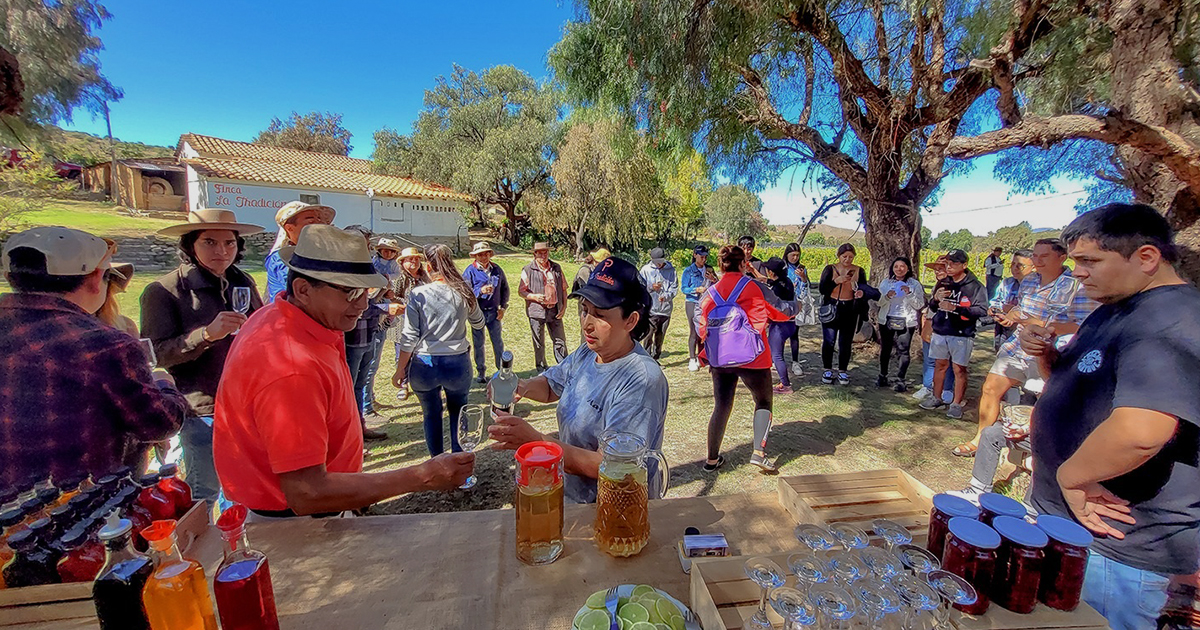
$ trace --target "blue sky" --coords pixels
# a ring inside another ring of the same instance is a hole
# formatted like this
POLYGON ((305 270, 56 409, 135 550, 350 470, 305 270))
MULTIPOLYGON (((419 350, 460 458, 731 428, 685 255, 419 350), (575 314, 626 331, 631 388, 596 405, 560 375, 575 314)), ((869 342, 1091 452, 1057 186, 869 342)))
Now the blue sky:
MULTIPOLYGON (((255 1, 153 2, 142 0, 109 0, 103 3, 114 16, 99 32, 106 49, 101 53, 104 74, 126 94, 111 110, 114 135, 124 140, 174 146, 181 134, 192 132, 249 142, 275 116, 285 118, 293 111, 323 110, 344 114, 343 124, 354 134, 352 156, 368 158, 373 148, 372 133, 385 125, 407 132, 420 111, 424 92, 455 63, 474 70, 509 63, 540 79, 547 78, 546 55, 573 14, 572 4, 555 0, 466 1, 454 0, 396 2, 357 0, 336 3, 301 0, 268 3, 255 1)), ((970 174, 948 181, 941 203, 924 221, 934 232, 965 227, 980 234, 1027 219, 1036 227, 1060 227, 1074 217, 1075 197, 1068 195, 1049 198, 1009 197, 1007 186, 992 179, 990 161, 970 174), (1014 202, 1023 203, 992 210, 970 210, 1014 202)), ((802 223, 812 211, 811 195, 791 189, 786 178, 761 194, 766 217, 775 224, 802 223)), ((81 110, 67 127, 104 135, 104 122, 81 110)), ((830 224, 854 228, 858 216, 833 215, 830 224)), ((1059 191, 1076 191, 1080 186, 1065 182, 1059 191)))

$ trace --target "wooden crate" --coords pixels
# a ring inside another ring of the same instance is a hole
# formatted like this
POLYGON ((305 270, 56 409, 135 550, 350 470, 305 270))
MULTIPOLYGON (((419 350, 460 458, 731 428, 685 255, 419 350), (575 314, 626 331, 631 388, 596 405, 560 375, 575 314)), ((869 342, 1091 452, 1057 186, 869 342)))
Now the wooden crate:
MULTIPOLYGON (((694 559, 690 576, 690 607, 700 620, 703 630, 740 630, 757 609, 762 590, 745 576, 744 567, 747 557, 694 559)), ((1026 615, 1014 613, 994 604, 990 606, 988 612, 980 617, 968 617, 956 611, 952 612, 952 620, 957 628, 964 630, 1103 630, 1109 628, 1104 618, 1086 604, 1081 603, 1078 609, 1069 613, 1053 610, 1039 604, 1034 612, 1026 615)), ((766 555, 786 570, 788 554, 766 555)), ((768 605, 768 615, 775 627, 783 628, 783 621, 768 605)), ((797 578, 789 575, 786 585, 796 587, 797 578)))
MULTIPOLYGON (((0 628, 17 627, 26 624, 54 622, 56 627, 66 628, 85 627, 95 623, 96 611, 92 601, 92 581, 81 583, 57 584, 20 588, 0 589, 0 628)), ((210 527, 210 513, 208 501, 200 500, 179 520, 176 532, 178 545, 185 556, 191 557, 189 553, 195 540, 210 527)))
POLYGON ((798 523, 811 523, 825 525, 837 523, 850 523, 871 534, 873 520, 880 518, 890 519, 908 528, 913 535, 915 544, 925 545, 927 539, 929 515, 934 492, 901 469, 882 469, 863 472, 780 477, 778 489, 780 503, 791 513, 798 523))

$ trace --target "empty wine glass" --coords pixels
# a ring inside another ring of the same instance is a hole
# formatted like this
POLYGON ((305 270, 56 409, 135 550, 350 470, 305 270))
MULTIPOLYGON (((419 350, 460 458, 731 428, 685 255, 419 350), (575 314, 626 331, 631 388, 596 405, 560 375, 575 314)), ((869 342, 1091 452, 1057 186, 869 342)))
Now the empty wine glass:
POLYGON ((1054 320, 1066 313, 1073 303, 1081 283, 1073 277, 1064 278, 1060 277, 1056 282, 1050 293, 1047 297, 1045 311, 1046 315, 1042 326, 1050 327, 1054 320))
POLYGON ((747 560, 744 566, 745 573, 749 579, 762 588, 759 608, 748 622, 746 627, 758 630, 769 630, 773 627, 766 613, 767 602, 770 589, 781 587, 785 582, 785 573, 776 563, 769 559, 760 557, 747 560))
POLYGON ((787 560, 789 569, 797 577, 798 583, 802 588, 806 598, 814 585, 827 582, 829 578, 827 566, 813 551, 791 554, 787 560))
POLYGON ((939 569, 929 573, 926 577, 929 584, 942 600, 942 605, 937 612, 938 628, 945 629, 953 628, 949 621, 951 606, 966 606, 974 603, 978 600, 978 595, 974 587, 962 577, 944 570, 939 569))
POLYGON ((932 623, 936 621, 934 614, 940 606, 941 598, 925 581, 910 575, 900 575, 891 584, 906 606, 904 628, 909 629, 922 629, 930 627, 932 623))
POLYGON ((869 572, 868 567, 859 559, 857 551, 843 550, 832 553, 828 562, 828 568, 835 582, 847 588, 851 586, 869 572))
POLYGON ((912 535, 907 528, 893 521, 886 519, 877 519, 872 522, 874 533, 887 543, 887 550, 893 552, 898 545, 911 543, 913 539, 912 535))
POLYGON ((823 527, 813 524, 802 524, 797 526, 794 532, 796 538, 814 552, 825 551, 833 547, 835 540, 829 530, 823 527))
POLYGON ((864 563, 878 579, 884 582, 889 582, 903 571, 903 565, 893 552, 877 547, 871 546, 860 551, 860 557, 864 563))
POLYGON ((844 523, 835 523, 828 528, 833 537, 847 550, 860 549, 869 546, 870 542, 869 535, 861 529, 852 525, 844 523))
MULTIPOLYGON (((478 405, 466 405, 461 408, 456 424, 457 438, 463 452, 471 452, 483 441, 485 409, 478 405)), ((477 483, 477 477, 473 474, 459 487, 463 489, 470 489, 477 483)))
POLYGON ((853 596, 843 588, 833 584, 827 583, 814 586, 810 592, 810 601, 819 609, 822 620, 822 627, 831 630, 845 630, 850 628, 850 623, 857 611, 857 605, 853 596))
POLYGON ((791 587, 780 587, 773 590, 770 595, 770 602, 772 607, 785 621, 784 630, 800 630, 813 627, 816 622, 816 608, 809 603, 806 595, 791 587))
POLYGON ((854 594, 858 600, 860 614, 865 617, 869 628, 881 628, 884 618, 890 616, 893 621, 901 610, 903 603, 897 591, 890 586, 871 580, 862 580, 854 586, 854 594))
MULTIPOLYGON (((232 307, 234 311, 244 315, 248 313, 251 305, 251 289, 248 287, 233 287, 232 294, 232 307)), ((233 331, 231 334, 237 334, 237 331, 233 331)))
POLYGON ((157 359, 153 342, 150 338, 142 338, 138 340, 142 350, 146 357, 148 365, 151 370, 152 371, 157 368, 157 359))
POLYGON ((922 576, 941 567, 940 561, 930 552, 922 547, 911 544, 905 544, 899 546, 897 554, 903 565, 917 576, 922 576))

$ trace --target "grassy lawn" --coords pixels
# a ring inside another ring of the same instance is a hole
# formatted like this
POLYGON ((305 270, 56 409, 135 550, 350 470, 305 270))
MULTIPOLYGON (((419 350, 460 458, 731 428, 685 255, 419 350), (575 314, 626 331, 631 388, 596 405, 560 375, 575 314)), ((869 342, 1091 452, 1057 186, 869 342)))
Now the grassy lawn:
MULTIPOLYGON (((820 328, 812 327, 801 331, 802 354, 807 374, 792 381, 797 393, 774 397, 775 423, 769 438, 768 454, 777 458, 782 475, 855 471, 889 467, 902 467, 936 491, 965 487, 973 460, 952 457, 949 450, 972 436, 979 388, 990 362, 991 334, 981 335, 975 357, 965 419, 952 421, 942 413, 921 411, 909 395, 876 388, 877 352, 871 345, 857 347, 851 366, 852 385, 845 387, 820 384, 820 328)), ((777 478, 763 475, 747 463, 751 452, 753 404, 748 391, 740 387, 723 446, 727 464, 717 475, 701 470, 706 456, 706 429, 712 409, 711 379, 707 371, 688 372, 687 326, 683 318, 683 299, 679 296, 661 363, 671 385, 663 450, 672 468, 669 496, 690 496, 744 492, 775 492, 777 478)), ((365 470, 379 471, 418 463, 426 459, 420 408, 414 397, 398 402, 391 378, 395 349, 387 347, 376 384, 377 401, 394 406, 381 409, 383 417, 372 423, 388 432, 389 440, 370 444, 365 470)), ((476 464, 480 483, 470 492, 413 494, 376 506, 380 512, 443 511, 511 506, 514 456, 509 452, 482 451, 476 464)), ((534 375, 531 336, 521 301, 515 294, 519 272, 529 259, 523 255, 503 255, 496 258, 507 274, 514 293, 504 328, 506 348, 514 353, 516 369, 524 379, 534 375)), ((556 430, 554 406, 521 402, 517 410, 544 433, 556 430)), ((159 272, 136 275, 128 293, 121 296, 122 311, 138 321, 137 295, 159 272)), ((572 307, 565 319, 568 340, 572 347, 579 341, 579 323, 572 307)), ((266 282, 260 264, 247 261, 242 266, 253 273, 261 288, 266 282)), ((909 377, 910 385, 920 378, 920 354, 916 351, 909 377)), ((473 385, 471 403, 485 404, 484 387, 473 385)), ((571 279, 578 266, 566 262, 564 270, 571 279)))
POLYGON ((43 209, 26 214, 22 218, 31 226, 54 225, 65 225, 104 237, 126 237, 149 236, 162 228, 178 222, 171 220, 135 217, 118 212, 113 205, 107 203, 54 199, 43 209))

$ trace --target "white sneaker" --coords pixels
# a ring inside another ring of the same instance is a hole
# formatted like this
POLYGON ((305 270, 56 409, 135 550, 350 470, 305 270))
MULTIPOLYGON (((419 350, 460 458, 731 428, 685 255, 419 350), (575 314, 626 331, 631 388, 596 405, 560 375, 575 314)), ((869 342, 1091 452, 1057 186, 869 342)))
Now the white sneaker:
POLYGON ((803 376, 804 372, 802 367, 799 361, 793 361, 791 365, 791 370, 793 375, 798 377, 803 376))
POLYGON ((973 486, 969 486, 960 491, 947 491, 946 494, 965 499, 978 506, 979 502, 979 496, 985 492, 981 490, 977 489, 973 486))
POLYGON ((689 371, 694 372, 698 371, 700 366, 698 359, 690 359, 688 366, 689 371))
POLYGON ((930 390, 923 386, 918 390, 912 394, 912 398, 921 401, 930 395, 930 390))

